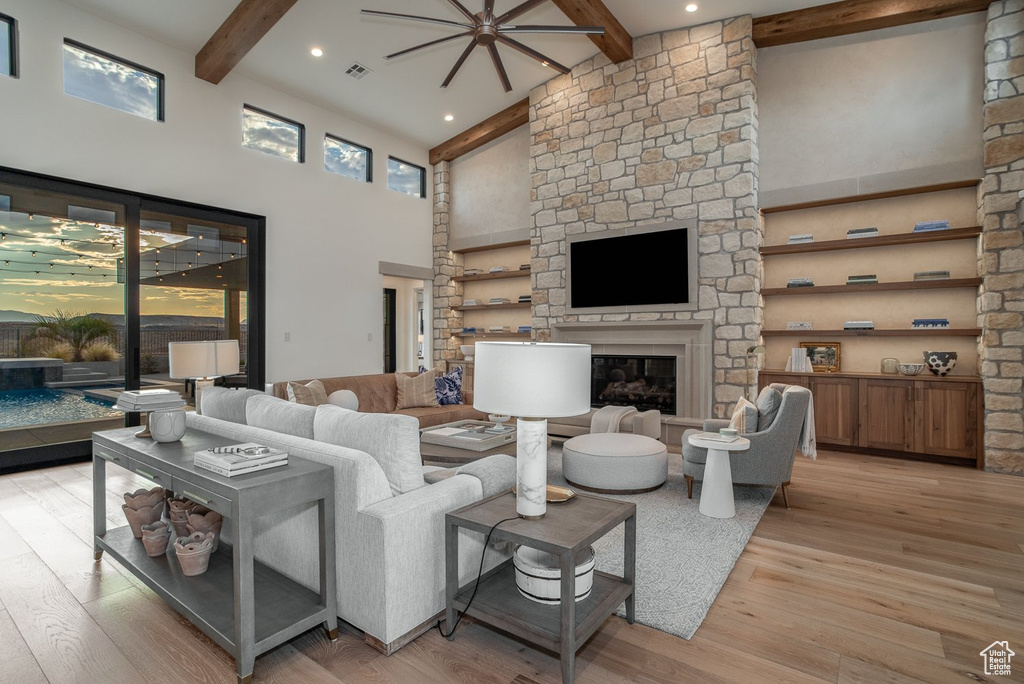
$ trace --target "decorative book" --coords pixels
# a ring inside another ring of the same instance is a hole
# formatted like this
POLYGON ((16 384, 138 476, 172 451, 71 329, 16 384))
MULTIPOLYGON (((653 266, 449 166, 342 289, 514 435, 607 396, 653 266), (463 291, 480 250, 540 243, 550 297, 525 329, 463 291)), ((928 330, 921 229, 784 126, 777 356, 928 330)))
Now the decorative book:
POLYGON ((812 330, 812 321, 791 321, 786 323, 786 330, 793 330, 797 331, 804 330, 812 330))
POLYGON ((868 228, 853 229, 847 230, 847 238, 850 239, 860 238, 875 237, 879 235, 877 227, 866 227, 868 228))
POLYGON ((873 321, 846 321, 844 324, 844 330, 874 330, 874 325, 873 321))
POLYGON ((788 279, 787 283, 787 287, 810 287, 814 285, 812 278, 808 277, 799 277, 797 278, 792 278, 788 279))
POLYGON ((934 271, 930 271, 914 272, 914 281, 939 280, 950 279, 950 272, 947 270, 936 270, 934 271))
POLYGON ((222 447, 217 447, 195 452, 194 459, 194 465, 228 477, 279 466, 286 465, 288 456, 287 452, 255 443, 244 443, 222 447))
POLYGON ((489 269, 490 274, 491 273, 507 272, 509 269, 505 266, 494 266, 489 269))
POLYGON ((927 221, 917 222, 914 228, 914 232, 926 232, 938 230, 948 230, 950 227, 948 220, 936 220, 932 221, 927 221))
POLYGON ((788 244, 800 244, 813 243, 813 234, 800 234, 798 235, 793 235, 789 236, 788 240, 788 244))

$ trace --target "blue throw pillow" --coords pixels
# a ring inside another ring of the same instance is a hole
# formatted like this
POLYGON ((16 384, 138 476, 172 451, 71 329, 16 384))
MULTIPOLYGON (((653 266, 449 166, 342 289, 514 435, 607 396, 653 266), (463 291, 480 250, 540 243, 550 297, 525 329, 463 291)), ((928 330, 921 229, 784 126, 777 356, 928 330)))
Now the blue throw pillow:
POLYGON ((462 403, 462 380, 463 368, 459 366, 449 373, 445 375, 438 376, 435 380, 435 393, 439 405, 453 405, 462 403))

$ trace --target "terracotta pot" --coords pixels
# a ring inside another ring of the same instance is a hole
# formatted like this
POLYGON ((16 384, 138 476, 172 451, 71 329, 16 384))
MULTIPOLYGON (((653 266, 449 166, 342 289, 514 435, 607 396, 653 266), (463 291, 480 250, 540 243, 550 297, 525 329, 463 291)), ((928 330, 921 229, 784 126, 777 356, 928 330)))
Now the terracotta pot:
POLYGON ((187 536, 189 532, 187 528, 188 516, 193 513, 204 515, 210 510, 203 506, 189 499, 181 497, 176 497, 169 500, 168 504, 169 508, 168 516, 174 528, 176 536, 181 537, 187 536))
POLYGON ((219 544, 219 539, 223 523, 223 519, 220 513, 209 511, 204 514, 190 513, 186 527, 189 534, 200 533, 213 533, 213 546, 212 551, 217 551, 219 544))
POLYGON ((178 538, 174 544, 177 559, 185 576, 193 576, 201 574, 207 570, 210 556, 213 549, 213 533, 202 534, 197 532, 189 536, 178 538))
POLYGON ((142 539, 142 526, 154 523, 160 520, 163 510, 164 504, 163 500, 161 500, 153 506, 136 509, 129 508, 126 504, 121 507, 135 538, 142 539))
POLYGON ((161 520, 154 523, 142 526, 142 541, 147 553, 151 557, 156 557, 165 554, 169 542, 171 530, 167 523, 161 520))
POLYGON ((124 493, 125 505, 132 509, 137 510, 144 507, 150 507, 158 503, 162 503, 165 495, 165 491, 163 487, 158 486, 150 490, 143 489, 139 489, 132 493, 124 493))

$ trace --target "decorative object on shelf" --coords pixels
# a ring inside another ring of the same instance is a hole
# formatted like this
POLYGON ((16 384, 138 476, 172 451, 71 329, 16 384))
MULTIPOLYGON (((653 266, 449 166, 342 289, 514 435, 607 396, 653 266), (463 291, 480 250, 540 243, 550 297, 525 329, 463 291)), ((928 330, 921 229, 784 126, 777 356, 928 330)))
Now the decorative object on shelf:
POLYGON ((874 325, 873 321, 867 320, 857 320, 853 321, 844 321, 844 330, 874 330, 874 325))
MULTIPOLYGON (((765 345, 755 345, 747 348, 745 356, 745 362, 746 378, 748 389, 751 399, 753 396, 753 388, 752 390, 753 381, 750 376, 751 358, 755 358, 759 355, 764 355, 766 351, 765 345)), ((754 368, 758 369, 762 366, 755 359, 754 368)))
POLYGON ((508 271, 508 267, 504 266, 493 266, 487 271, 490 273, 502 273, 508 271))
POLYGON ((946 280, 950 279, 950 272, 947 270, 936 270, 932 271, 914 272, 914 281, 946 280))
POLYGON ((898 374, 900 364, 897 358, 883 358, 881 361, 881 365, 880 369, 881 373, 893 375, 898 374))
MULTIPOLYGON (((529 600, 548 605, 560 605, 560 582, 561 575, 558 556, 526 546, 518 546, 513 555, 513 560, 517 590, 529 600)), ((593 547, 588 547, 578 554, 576 567, 575 602, 582 601, 590 595, 593 584, 593 574, 596 557, 593 547)))
POLYGON ((805 244, 813 242, 813 234, 796 234, 789 236, 787 244, 805 244))
POLYGON ((212 533, 201 533, 197 532, 187 536, 178 537, 174 543, 175 552, 183 574, 187 576, 195 576, 206 572, 213 547, 214 541, 212 533))
POLYGON ((801 347, 791 348, 791 354, 787 361, 785 370, 791 372, 810 373, 814 370, 811 364, 808 354, 808 350, 801 347))
POLYGON ((865 227, 867 228, 853 229, 849 229, 847 232, 847 239, 853 239, 877 237, 879 233, 877 227, 865 227))
POLYGON ((491 432, 495 434, 499 434, 514 428, 504 426, 503 423, 504 423, 511 419, 511 416, 504 414, 488 414, 488 420, 494 421, 495 425, 491 428, 484 430, 487 432, 491 432))
POLYGON ((925 364, 919 363, 900 363, 898 366, 899 373, 906 376, 914 376, 920 374, 925 369, 925 364))
POLYGON ((150 412, 147 419, 147 423, 152 437, 156 442, 167 443, 179 441, 184 436, 186 428, 185 412, 183 408, 157 410, 150 412))
POLYGON ((803 330, 813 330, 812 321, 790 321, 786 323, 786 330, 800 331, 803 330))
POLYGON ((460 350, 464 356, 464 360, 471 363, 474 359, 474 354, 475 344, 467 344, 465 345, 460 345, 460 350))
POLYGON ((213 535, 213 551, 215 552, 219 545, 219 539, 223 523, 223 518, 220 513, 213 511, 207 511, 204 513, 188 513, 186 528, 189 535, 197 533, 205 534, 209 533, 213 535))
POLYGON ((150 490, 140 489, 132 493, 124 493, 125 504, 121 507, 134 536, 138 539, 142 539, 142 526, 159 521, 163 512, 165 491, 163 487, 158 486, 150 490))
POLYGON ((142 533, 142 541, 148 556, 153 557, 157 557, 163 555, 166 551, 170 539, 171 529, 169 525, 161 520, 151 524, 143 525, 141 529, 142 533))
POLYGON ((923 221, 915 223, 914 232, 927 232, 941 230, 947 230, 951 228, 948 220, 934 220, 932 221, 923 221))
POLYGON ((791 288, 798 287, 813 287, 814 283, 812 277, 798 277, 796 278, 791 278, 787 280, 787 287, 791 288))
MULTIPOLYGON (((178 392, 165 389, 152 389, 148 390, 137 390, 120 392, 114 409, 126 412, 148 413, 159 410, 176 408, 184 406, 185 402, 178 392)), ((147 426, 135 433, 135 437, 146 438, 152 437, 150 422, 147 418, 147 426)))
POLYGON ((807 355, 814 372, 839 372, 841 365, 841 344, 838 342, 801 342, 799 346, 807 351, 807 355))
POLYGON ((234 374, 239 372, 239 345, 236 339, 189 342, 172 342, 168 343, 169 363, 169 377, 176 379, 194 379, 196 413, 201 415, 201 394, 203 389, 214 386, 214 377, 234 374))
POLYGON ((864 284, 878 284, 878 279, 876 274, 861 274, 859 275, 850 275, 847 279, 847 285, 864 284))
POLYGON ((201 515, 210 510, 189 499, 181 497, 177 497, 168 500, 168 515, 175 532, 175 536, 180 537, 187 536, 188 532, 187 528, 188 520, 188 516, 191 512, 195 512, 201 515))
POLYGON ((546 511, 547 445, 547 418, 581 415, 590 411, 591 345, 524 342, 480 342, 476 350, 474 409, 486 412, 517 416, 517 488, 516 511, 522 518, 533 519, 542 518, 546 511))
POLYGON ((942 329, 950 328, 948 319, 942 318, 932 318, 928 319, 913 319, 911 329, 933 328, 942 329))
POLYGON ((957 360, 957 352, 947 351, 923 351, 924 360, 931 372, 936 375, 942 377, 946 376, 954 367, 957 360))

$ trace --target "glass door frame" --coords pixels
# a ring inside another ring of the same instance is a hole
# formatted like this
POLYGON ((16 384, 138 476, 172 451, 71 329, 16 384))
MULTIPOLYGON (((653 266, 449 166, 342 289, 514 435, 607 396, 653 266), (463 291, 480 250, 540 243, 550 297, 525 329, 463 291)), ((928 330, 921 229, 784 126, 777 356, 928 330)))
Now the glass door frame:
MULTIPOLYGON (((66 179, 0 166, 0 183, 122 205, 125 209, 124 246, 125 281, 124 286, 124 319, 125 389, 139 389, 141 380, 140 219, 143 211, 170 213, 189 218, 235 224, 246 229, 247 238, 247 323, 248 329, 246 355, 247 387, 263 390, 265 379, 265 290, 266 218, 261 216, 66 179)), ((0 452, 0 474, 91 459, 91 439, 0 452)), ((125 426, 139 425, 139 414, 129 413, 125 415, 125 426)))

